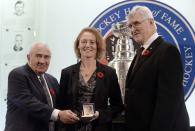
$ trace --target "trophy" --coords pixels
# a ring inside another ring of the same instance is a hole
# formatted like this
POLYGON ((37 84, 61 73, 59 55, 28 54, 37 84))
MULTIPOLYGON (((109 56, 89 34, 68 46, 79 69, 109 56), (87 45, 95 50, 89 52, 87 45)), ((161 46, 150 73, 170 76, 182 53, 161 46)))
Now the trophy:
POLYGON ((117 74, 120 87, 122 99, 124 104, 125 88, 125 86, 126 76, 130 65, 135 55, 134 47, 133 42, 131 38, 131 35, 130 30, 126 23, 127 22, 118 22, 120 23, 113 24, 112 27, 112 31, 114 36, 118 37, 117 44, 116 42, 115 48, 114 59, 111 61, 110 61, 108 65, 116 69, 116 72, 117 74))

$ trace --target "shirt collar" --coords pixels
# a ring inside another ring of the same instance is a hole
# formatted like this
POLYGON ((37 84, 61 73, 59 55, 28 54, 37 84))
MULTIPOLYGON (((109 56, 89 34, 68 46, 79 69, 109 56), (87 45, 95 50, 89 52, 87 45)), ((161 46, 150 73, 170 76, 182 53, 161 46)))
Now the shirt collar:
POLYGON ((143 45, 143 46, 146 50, 152 43, 156 38, 157 40, 158 35, 159 36, 157 32, 153 34, 143 45))
POLYGON ((43 79, 45 77, 44 74, 45 73, 41 74, 37 74, 37 77, 39 80, 42 75, 43 79))

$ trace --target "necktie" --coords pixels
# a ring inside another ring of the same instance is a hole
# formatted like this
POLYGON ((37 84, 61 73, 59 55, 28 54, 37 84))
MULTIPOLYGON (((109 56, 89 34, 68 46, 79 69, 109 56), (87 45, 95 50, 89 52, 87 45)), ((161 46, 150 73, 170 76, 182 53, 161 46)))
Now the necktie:
POLYGON ((38 77, 40 81, 43 88, 44 92, 45 93, 48 104, 53 107, 53 106, 50 96, 47 86, 46 82, 43 75, 41 75, 38 77))
MULTIPOLYGON (((52 103, 48 89, 46 82, 46 81, 43 75, 42 75, 38 76, 38 77, 42 86, 44 90, 44 94, 45 93, 48 104, 49 105, 52 107, 53 107, 53 103, 52 103)), ((52 122, 49 122, 49 131, 54 131, 54 122, 50 121, 52 122)))
POLYGON ((140 59, 142 53, 144 49, 144 47, 140 47, 137 51, 137 54, 135 62, 133 68, 133 70, 138 63, 140 59))

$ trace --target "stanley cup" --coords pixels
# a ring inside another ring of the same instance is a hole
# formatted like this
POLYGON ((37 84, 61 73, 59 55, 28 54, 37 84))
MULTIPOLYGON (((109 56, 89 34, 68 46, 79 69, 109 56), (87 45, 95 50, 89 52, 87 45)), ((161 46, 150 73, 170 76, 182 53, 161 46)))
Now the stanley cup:
POLYGON ((133 42, 131 38, 131 35, 130 30, 126 23, 127 22, 121 22, 112 25, 112 31, 115 36, 118 37, 118 38, 115 49, 114 58, 112 61, 110 61, 108 65, 116 69, 116 71, 118 78, 119 83, 121 91, 121 94, 123 102, 124 103, 125 90, 125 86, 126 76, 130 65, 132 61, 135 54, 133 42))

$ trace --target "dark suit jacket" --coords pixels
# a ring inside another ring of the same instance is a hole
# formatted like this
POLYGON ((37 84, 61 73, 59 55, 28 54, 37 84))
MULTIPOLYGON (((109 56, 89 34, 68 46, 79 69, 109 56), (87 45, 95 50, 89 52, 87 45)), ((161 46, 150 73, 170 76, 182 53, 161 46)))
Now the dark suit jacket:
MULTIPOLYGON (((102 78, 101 78, 97 76, 96 80, 95 95, 95 110, 99 111, 100 117, 92 123, 95 125, 95 130, 98 131, 108 131, 109 125, 109 123, 111 123, 113 117, 117 115, 117 113, 121 112, 123 108, 120 90, 116 73, 114 69, 105 65, 103 65, 98 62, 97 63, 97 68, 96 73, 100 72, 104 73, 103 74, 102 78), (108 105, 108 100, 110 104, 110 106, 108 106, 108 105)), ((75 95, 77 89, 76 88, 76 84, 79 79, 80 65, 80 63, 78 63, 62 70, 60 82, 60 93, 58 101, 57 99, 58 107, 61 109, 69 109, 74 110, 74 106, 76 98, 75 95)), ((71 129, 67 130, 71 131, 71 129)))
MULTIPOLYGON (((48 125, 51 115, 53 108, 48 105, 45 94, 41 85, 37 77, 37 76, 28 65, 26 65, 15 69, 10 72, 8 79, 8 86, 7 103, 7 107, 6 122, 5 131, 48 131, 48 125)), ((57 80, 49 74, 45 74, 45 78, 49 87, 51 96, 52 96, 54 104, 55 104, 55 100, 57 89, 59 86, 57 80)))
POLYGON ((167 43, 159 36, 150 46, 148 49, 149 53, 141 56, 140 60, 133 70, 135 59, 133 61, 131 65, 127 76, 126 83, 126 94, 125 98, 126 110, 126 119, 127 131, 187 131, 189 126, 189 121, 188 114, 186 110, 184 99, 184 95, 182 86, 183 74, 183 70, 179 52, 178 52, 177 48, 172 45, 167 43))

